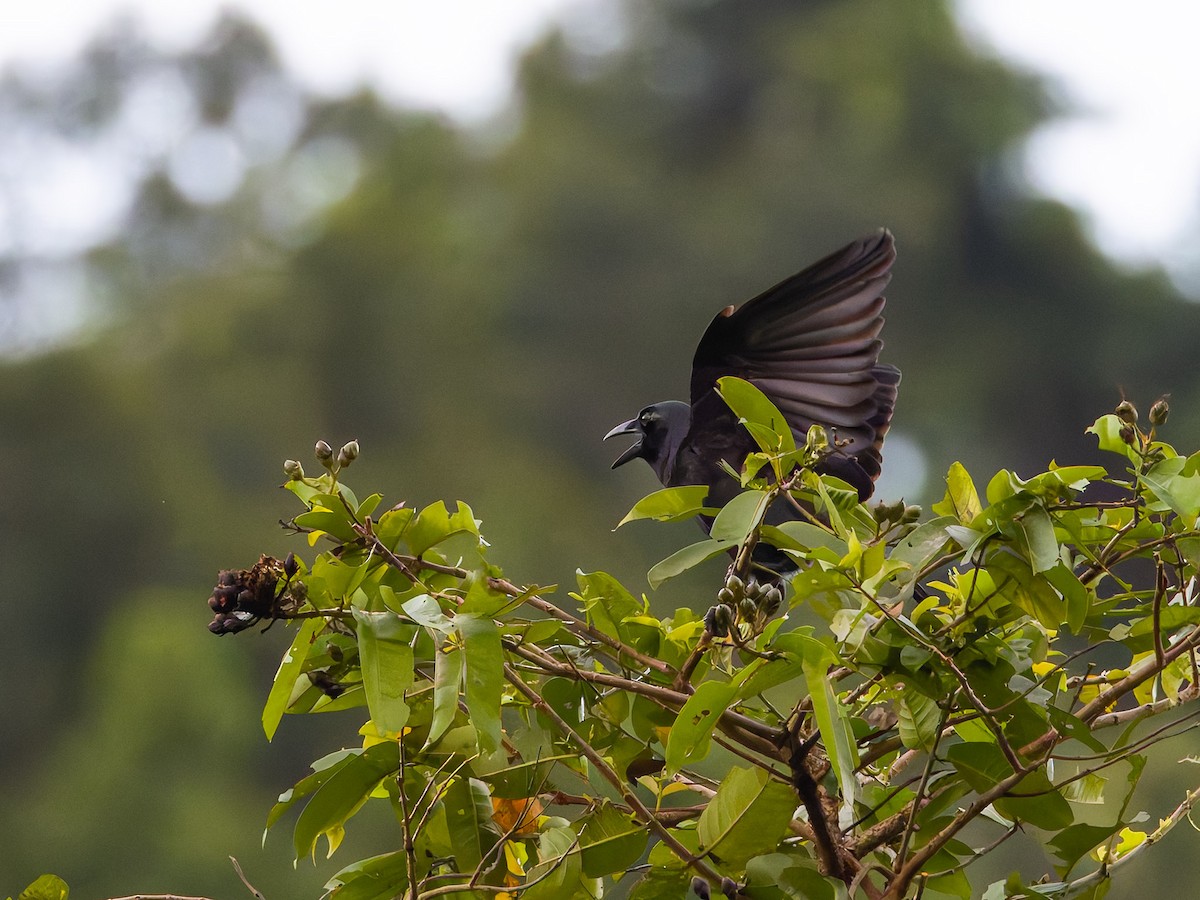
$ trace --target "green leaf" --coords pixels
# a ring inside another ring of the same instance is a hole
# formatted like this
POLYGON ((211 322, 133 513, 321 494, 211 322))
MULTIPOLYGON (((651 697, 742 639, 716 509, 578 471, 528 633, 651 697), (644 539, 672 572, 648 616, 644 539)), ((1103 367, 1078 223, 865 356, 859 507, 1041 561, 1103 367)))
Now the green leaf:
POLYGON ((582 603, 589 619, 597 628, 613 637, 624 639, 624 619, 645 613, 645 603, 635 597, 613 576, 604 572, 585 573, 577 570, 578 594, 573 595, 582 603))
POLYGON ((463 654, 458 648, 448 652, 440 647, 435 654, 435 668, 433 698, 434 707, 428 736, 425 743, 425 749, 436 745, 452 723, 457 713, 463 674, 463 654))
POLYGON ((766 513, 769 497, 766 491, 749 490, 735 496, 724 506, 713 521, 710 531, 710 538, 719 541, 730 541, 740 545, 759 524, 766 513))
POLYGON ((349 519, 349 513, 342 508, 334 509, 316 508, 295 517, 295 523, 301 527, 327 533, 344 543, 349 543, 354 541, 358 538, 349 519))
POLYGON ((1003 596, 1022 610, 1033 616, 1046 628, 1057 629, 1066 619, 1066 603, 1044 576, 1034 574, 1026 563, 1011 553, 998 552, 990 555, 987 560, 987 566, 1003 596))
POLYGON ((713 855, 731 866, 739 867, 752 857, 774 850, 787 830, 797 803, 794 791, 787 785, 774 780, 762 769, 735 767, 724 778, 715 795, 708 803, 698 822, 697 830, 702 851, 713 855))
POLYGON ((738 695, 738 685, 729 682, 705 681, 698 686, 682 707, 668 735, 665 756, 668 774, 676 772, 683 766, 697 762, 707 755, 713 730, 722 715, 738 695))
POLYGON ((730 408, 748 428, 763 451, 769 454, 791 452, 796 450, 795 440, 787 420, 771 400, 757 387, 749 382, 734 376, 725 376, 717 380, 717 391, 730 408))
POLYGON ((413 627, 392 611, 371 612, 353 608, 353 614, 357 623, 361 667, 368 708, 376 730, 381 734, 398 734, 409 719, 409 708, 405 700, 405 693, 412 684, 414 675, 414 657, 410 643, 413 627))
POLYGON ((691 518, 706 510, 704 503, 708 493, 708 487, 704 485, 688 485, 659 490, 650 494, 638 501, 618 524, 617 529, 629 522, 645 519, 668 522, 691 518))
POLYGON ((455 620, 463 639, 465 675, 465 700, 471 714, 471 720, 478 733, 480 751, 484 753, 495 752, 501 745, 501 705, 503 682, 503 656, 499 631, 491 618, 460 614, 455 620))
POLYGON ((521 900, 560 900, 560 898, 576 896, 582 870, 576 833, 566 826, 551 826, 542 831, 538 840, 538 863, 527 870, 526 883, 538 882, 521 892, 521 900))
POLYGON ((356 813, 383 779, 399 771, 399 749, 397 741, 384 741, 352 756, 334 772, 332 776, 319 787, 298 817, 293 837, 297 860, 314 854, 317 841, 323 833, 330 841, 330 856, 340 840, 340 832, 346 821, 356 813))
POLYGON ((814 860, 796 853, 773 852, 751 858, 746 865, 746 878, 750 896, 784 900, 832 900, 845 894, 843 884, 822 876, 818 871, 814 860))
POLYGON ((946 552, 947 546, 952 540, 947 530, 951 526, 957 524, 957 520, 950 516, 940 516, 921 524, 896 545, 889 556, 892 560, 906 563, 915 570, 920 570, 946 552))
POLYGON ((303 665, 319 631, 324 627, 325 623, 321 618, 305 619, 282 659, 271 688, 262 715, 262 724, 268 741, 272 740, 290 700, 297 679, 301 674, 303 665))
POLYGON ((649 836, 649 830, 608 803, 604 803, 585 819, 580 835, 579 843, 583 872, 587 877, 596 878, 625 871, 638 861, 645 849, 649 836))
POLYGON ((1041 505, 1033 505, 1016 519, 1016 524, 1022 537, 1023 549, 1026 553, 1034 573, 1040 573, 1052 568, 1059 563, 1059 545, 1054 533, 1054 528, 1049 513, 1041 505))
POLYGON ((412 554, 418 556, 455 534, 466 533, 479 536, 478 524, 470 507, 461 501, 457 501, 457 508, 454 514, 449 513, 444 502, 438 501, 423 509, 411 522, 405 530, 403 536, 412 554))
POLYGON ((357 861, 338 872, 325 884, 325 889, 330 891, 337 889, 333 896, 338 900, 389 900, 403 893, 407 883, 407 856, 403 849, 357 861))
POLYGON ((937 742, 943 713, 934 700, 910 687, 904 687, 896 707, 899 735, 904 745, 909 748, 932 751, 937 742))
POLYGON ((1124 823, 1119 821, 1109 826, 1102 826, 1083 823, 1076 823, 1060 831, 1045 843, 1062 862, 1061 866, 1056 867, 1061 875, 1065 877, 1080 859, 1124 827, 1124 823))
POLYGON ((1123 422, 1114 414, 1107 414, 1098 420, 1084 432, 1094 434, 1098 437, 1099 449, 1119 454, 1136 463, 1140 462, 1140 458, 1134 448, 1125 442, 1120 435, 1121 430, 1125 427, 1123 422))
POLYGON ((450 634, 454 628, 453 620, 445 614, 437 600, 427 594, 421 594, 405 601, 401 606, 404 613, 415 622, 442 634, 450 634))
POLYGON ((970 525, 983 509, 973 482, 965 467, 959 462, 954 462, 950 468, 946 477, 947 491, 942 501, 934 504, 931 508, 937 515, 953 517, 965 525, 970 525))
POLYGON ((301 800, 314 792, 361 751, 357 749, 343 749, 326 755, 311 764, 313 772, 299 781, 294 786, 283 793, 270 811, 267 818, 267 829, 273 827, 285 813, 301 800))
POLYGON ((69 889, 66 883, 56 875, 50 874, 43 874, 25 888, 19 896, 17 900, 67 900, 69 893, 69 889))
POLYGON ((688 546, 676 552, 651 568, 648 574, 648 580, 652 588, 657 589, 666 581, 699 564, 737 545, 737 541, 707 539, 688 546))
POLYGON ((828 669, 837 659, 828 647, 800 630, 779 634, 771 648, 789 654, 801 660, 819 732, 827 755, 842 792, 843 804, 850 805, 856 801, 858 788, 857 777, 855 773, 858 763, 857 747, 847 715, 847 707, 839 702, 828 676, 828 669))
POLYGON ((482 858, 496 843, 500 836, 492 816, 492 806, 487 784, 474 778, 455 778, 446 792, 445 799, 450 842, 454 852, 458 872, 470 873, 475 870, 482 858))
MULTIPOLYGON (((1069 803, 1051 783, 1044 772, 1040 769, 1029 773, 1004 796, 993 803, 996 810, 1013 821, 1023 821, 1046 830, 1057 831, 1071 824, 1074 816, 1069 803)), ((1000 748, 996 744, 980 741, 957 744, 947 749, 947 757, 966 782, 977 792, 986 792, 1013 773, 1012 769, 1000 748)))
POLYGON ((1141 475, 1141 480, 1157 498, 1168 505, 1191 527, 1200 513, 1200 473, 1196 472, 1197 457, 1193 456, 1185 460, 1174 458, 1164 460, 1158 463, 1148 472, 1141 475))

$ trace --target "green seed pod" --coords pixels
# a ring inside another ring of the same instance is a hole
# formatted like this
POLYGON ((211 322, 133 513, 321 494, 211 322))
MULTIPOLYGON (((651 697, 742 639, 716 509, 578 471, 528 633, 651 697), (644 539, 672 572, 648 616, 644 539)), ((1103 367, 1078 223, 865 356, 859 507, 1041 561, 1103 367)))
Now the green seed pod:
POLYGON ((748 597, 743 599, 739 605, 739 608, 742 619, 749 622, 754 620, 758 614, 758 604, 752 599, 748 597))
POLYGON ((745 583, 736 575, 729 575, 725 583, 725 587, 736 595, 742 594, 745 590, 745 583))
POLYGON ((723 587, 717 592, 717 602, 724 604, 731 605, 735 603, 737 599, 734 594, 730 589, 723 587))
POLYGON ((771 586, 765 593, 762 603, 762 608, 765 614, 770 616, 777 612, 782 603, 783 595, 782 591, 776 586, 771 586))
POLYGON ((304 478, 304 471, 300 462, 295 460, 287 459, 283 465, 283 469, 286 475, 292 480, 300 480, 304 478))

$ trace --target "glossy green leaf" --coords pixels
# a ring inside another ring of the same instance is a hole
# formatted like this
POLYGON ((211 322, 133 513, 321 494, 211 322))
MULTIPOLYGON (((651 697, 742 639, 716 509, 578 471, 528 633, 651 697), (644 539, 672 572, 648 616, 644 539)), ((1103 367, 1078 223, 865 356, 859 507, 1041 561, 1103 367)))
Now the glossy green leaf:
POLYGON ((537 864, 527 869, 526 882, 533 885, 521 892, 521 900, 558 900, 565 897, 577 896, 582 869, 576 833, 570 828, 563 826, 553 826, 542 831, 538 839, 537 864))
POLYGON ((1119 454, 1134 462, 1140 461, 1136 451, 1120 437, 1124 424, 1116 415, 1108 414, 1099 419, 1084 432, 1096 435, 1099 443, 1099 449, 1119 454))
POLYGON ((759 388, 747 381, 733 376, 726 376, 718 379, 717 390, 728 406, 745 424, 760 426, 750 432, 765 453, 791 452, 796 449, 795 440, 786 419, 776 406, 759 388))
POLYGON ((649 836, 648 828, 606 802, 585 819, 580 835, 579 844, 583 872, 586 876, 594 878, 617 873, 622 873, 638 861, 645 849, 649 836))
POLYGON ((761 522, 766 512, 769 495, 764 491, 749 490, 735 496, 724 506, 714 520, 710 530, 710 538, 719 541, 730 541, 737 544, 743 543, 749 535, 761 522))
POLYGON ((734 767, 723 778, 715 796, 708 803, 698 822, 697 830, 702 850, 733 866, 743 865, 749 858, 774 850, 786 832, 797 804, 796 795, 790 786, 774 780, 763 769, 734 767))
POLYGON ((456 649, 448 651, 440 647, 435 654, 435 669, 433 699, 434 707, 428 735, 425 744, 426 748, 436 745, 453 722, 457 713, 463 675, 463 651, 456 649))
POLYGON ((606 634, 619 638, 624 638, 624 621, 627 617, 639 615, 645 611, 645 603, 636 597, 615 578, 606 572, 588 572, 576 571, 579 594, 572 595, 582 602, 589 621, 606 634))
POLYGON ((1059 564, 1059 545, 1054 533, 1054 528, 1049 514, 1042 506, 1034 505, 1024 512, 1015 523, 1022 538, 1023 550, 1029 560, 1034 573, 1041 573, 1059 564))
POLYGON ((298 526, 316 531, 328 533, 340 541, 347 543, 353 542, 358 536, 354 531, 347 512, 343 510, 317 508, 301 514, 295 517, 295 521, 298 526))
POLYGON ((451 514, 443 501, 438 501, 426 507, 410 522, 403 535, 411 553, 418 556, 455 534, 464 533, 479 536, 478 524, 470 507, 459 500, 455 513, 451 514))
POLYGON ((312 618, 303 621, 292 642, 282 659, 271 687, 262 715, 262 723, 268 742, 272 739, 291 698, 296 682, 302 671, 304 663, 317 635, 325 625, 324 619, 312 618))
POLYGON ((806 683, 812 703, 813 711, 825 750, 841 790, 844 804, 853 804, 857 796, 857 778, 855 771, 858 764, 857 747, 847 715, 847 708, 838 701, 828 676, 829 667, 835 662, 834 654, 828 647, 804 632, 798 630, 779 635, 773 645, 774 649, 790 654, 801 661, 806 683))
POLYGON ((668 522, 691 518, 705 511, 712 513, 703 505, 709 491, 706 485, 689 485, 662 489, 650 494, 638 501, 618 524, 618 528, 629 522, 645 519, 668 522))
POLYGON ((355 814, 381 781, 399 770, 399 750, 397 741, 386 741, 375 745, 349 758, 316 790, 298 818, 293 837, 296 859, 304 858, 314 853, 318 839, 323 835, 330 837, 330 852, 336 848, 336 835, 347 820, 355 814))
POLYGON ((932 511, 938 515, 952 517, 965 525, 970 525, 983 510, 973 482, 965 467, 960 462, 954 462, 947 473, 947 489, 942 501, 933 504, 932 511))
POLYGON ((405 693, 414 681, 414 654, 410 645, 412 627, 392 611, 371 612, 354 608, 353 614, 358 627, 359 649, 364 688, 372 721, 380 734, 398 734, 409 719, 409 707, 405 700, 405 693))
POLYGON ((906 687, 902 692, 896 704, 899 736, 906 747, 930 751, 936 746, 943 713, 934 700, 910 687, 906 687))
POLYGON ((677 772, 681 767, 703 760, 709 751, 712 732, 723 713, 737 697, 738 685, 729 682, 705 681, 699 685, 685 703, 670 730, 666 746, 666 765, 669 773, 677 772))
POLYGON ((708 539, 693 544, 678 551, 652 567, 647 576, 651 587, 657 589, 666 581, 718 555, 724 551, 737 546, 737 541, 708 539))
POLYGON ((325 886, 326 890, 337 890, 332 896, 339 900, 390 900, 403 893, 407 883, 407 856, 402 849, 357 861, 338 872, 325 886))
POLYGON ((344 749, 328 754, 310 764, 314 772, 297 782, 294 786, 283 793, 267 815, 267 829, 271 828, 284 814, 301 800, 313 793, 330 778, 341 767, 348 764, 360 751, 356 749, 344 749))
POLYGON ((815 860, 794 852, 773 852, 751 858, 746 865, 746 880, 752 897, 764 900, 831 900, 844 895, 844 888, 841 883, 820 874, 815 860))
POLYGON ((19 896, 17 900, 67 900, 69 893, 68 885, 58 876, 51 874, 43 874, 25 888, 19 896))
MULTIPOLYGON (((1071 824, 1074 817, 1070 805, 1052 785, 1042 770, 1035 770, 1027 775, 1003 797, 993 803, 998 812, 1011 820, 1027 822, 1040 828, 1057 831, 1071 824)), ((995 743, 979 742, 966 742, 949 747, 946 756, 975 792, 985 792, 1012 774, 1012 769, 1000 748, 995 743)))
POLYGON ((495 752, 501 745, 501 701, 504 678, 500 635, 493 619, 470 615, 458 615, 455 620, 463 639, 465 699, 471 715, 471 720, 477 731, 480 751, 484 753, 495 752))
POLYGON ((492 804, 486 783, 474 778, 455 778, 446 792, 445 799, 449 837, 458 871, 469 873, 474 871, 485 854, 489 852, 499 839, 500 833, 492 817, 492 804))

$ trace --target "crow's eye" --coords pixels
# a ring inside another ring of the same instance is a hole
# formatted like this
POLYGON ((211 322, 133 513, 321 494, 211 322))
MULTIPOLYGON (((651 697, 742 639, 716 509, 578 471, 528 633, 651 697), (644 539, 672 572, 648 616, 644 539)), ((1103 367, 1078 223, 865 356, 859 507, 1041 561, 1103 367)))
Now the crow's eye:
POLYGON ((639 416, 639 422, 644 426, 650 424, 653 418, 652 414, 648 411, 643 411, 639 416))

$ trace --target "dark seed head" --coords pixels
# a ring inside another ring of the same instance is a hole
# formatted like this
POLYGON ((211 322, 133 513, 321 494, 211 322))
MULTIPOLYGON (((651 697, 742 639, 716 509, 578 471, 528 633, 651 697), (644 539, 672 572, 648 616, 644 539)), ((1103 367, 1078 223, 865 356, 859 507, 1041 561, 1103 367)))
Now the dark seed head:
POLYGON ((1128 425, 1135 425, 1138 419, 1138 412, 1135 406, 1129 400, 1123 400, 1115 407, 1115 414, 1124 422, 1128 425))

